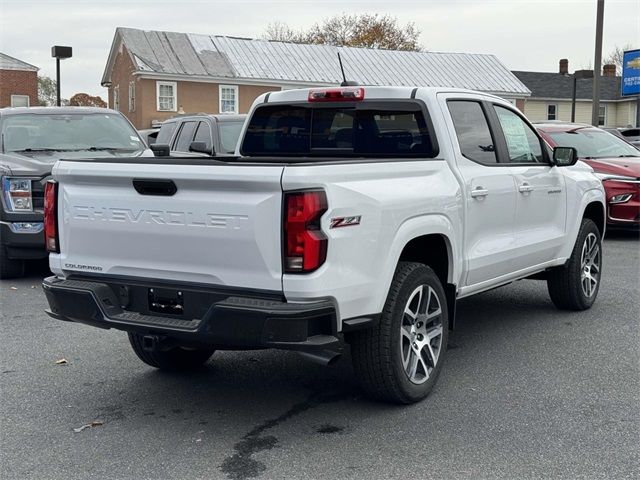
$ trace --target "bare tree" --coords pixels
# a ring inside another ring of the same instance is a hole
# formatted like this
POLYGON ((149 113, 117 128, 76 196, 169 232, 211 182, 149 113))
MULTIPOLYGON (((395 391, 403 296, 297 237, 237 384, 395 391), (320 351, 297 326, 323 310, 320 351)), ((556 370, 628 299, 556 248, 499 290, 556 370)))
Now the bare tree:
POLYGON ((320 23, 315 24, 307 31, 295 31, 286 24, 277 22, 268 25, 263 37, 269 40, 286 41, 301 43, 359 47, 413 51, 421 51, 422 47, 418 40, 421 32, 412 22, 403 26, 399 24, 397 18, 388 15, 368 14, 352 15, 342 14, 325 19, 320 23))
POLYGON ((616 65, 616 75, 622 75, 623 61, 623 57, 624 51, 632 50, 633 48, 631 44, 626 44, 621 47, 617 45, 614 48, 603 60, 603 64, 612 64, 616 65))
POLYGON ((262 38, 273 41, 300 43, 305 43, 302 32, 297 32, 292 29, 285 23, 277 21, 272 23, 268 24, 262 37, 262 38))

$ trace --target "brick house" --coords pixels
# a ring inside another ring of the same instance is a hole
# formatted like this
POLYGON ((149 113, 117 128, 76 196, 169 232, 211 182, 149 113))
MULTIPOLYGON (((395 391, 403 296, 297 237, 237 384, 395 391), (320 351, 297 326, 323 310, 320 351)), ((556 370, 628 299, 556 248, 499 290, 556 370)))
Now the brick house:
POLYGON ((8 107, 31 106, 38 106, 38 92, 37 73, 39 68, 0 52, 0 108, 8 107))
POLYGON ((347 78, 363 85, 398 85, 443 86, 467 88, 493 93, 509 99, 520 107, 531 92, 494 55, 455 53, 413 52, 299 44, 253 39, 121 28, 117 28, 114 36, 101 84, 109 89, 109 106, 124 113, 137 128, 147 128, 179 113, 246 113, 256 97, 265 92, 284 89, 339 84, 342 79, 337 54, 341 54, 347 78))
MULTIPOLYGON (((512 71, 514 75, 520 79, 531 91, 531 96, 524 101, 524 113, 530 120, 535 122, 557 120, 569 122, 571 118, 573 83, 573 75, 569 74, 568 60, 562 59, 559 63, 559 69, 557 73, 549 72, 512 71)), ((604 65, 600 83, 599 126, 618 127, 636 126, 636 119, 637 97, 621 97, 621 77, 616 76, 616 65, 604 65)), ((575 121, 579 123, 591 124, 592 108, 593 79, 578 79, 576 85, 576 98, 575 121)))

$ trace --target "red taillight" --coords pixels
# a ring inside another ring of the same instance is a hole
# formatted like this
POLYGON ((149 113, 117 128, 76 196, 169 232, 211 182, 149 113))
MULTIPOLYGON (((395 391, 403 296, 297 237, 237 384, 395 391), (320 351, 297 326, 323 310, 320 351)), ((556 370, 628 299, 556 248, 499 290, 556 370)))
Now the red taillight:
POLYGON ((304 191, 298 192, 285 193, 284 242, 284 267, 285 273, 307 273, 315 270, 323 264, 326 258, 328 240, 320 229, 320 218, 327 209, 327 199, 324 191, 304 191))
POLYGON ((46 249, 51 252, 59 252, 57 218, 57 201, 58 183, 50 179, 46 184, 45 188, 44 207, 44 228, 46 249))
POLYGON ((346 101, 360 101, 364 99, 365 91, 363 87, 343 87, 345 88, 315 89, 309 91, 308 100, 310 102, 323 102, 346 101))

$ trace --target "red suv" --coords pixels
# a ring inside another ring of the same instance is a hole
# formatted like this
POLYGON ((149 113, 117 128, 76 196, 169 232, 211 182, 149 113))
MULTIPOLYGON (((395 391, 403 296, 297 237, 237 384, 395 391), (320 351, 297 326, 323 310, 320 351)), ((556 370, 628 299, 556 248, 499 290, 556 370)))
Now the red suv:
POLYGON ((541 123, 536 125, 541 134, 551 147, 559 146, 576 148, 579 159, 591 166, 602 181, 605 188, 607 201, 607 223, 609 227, 620 228, 640 228, 640 151, 625 141, 603 130, 589 125, 566 123, 541 123))

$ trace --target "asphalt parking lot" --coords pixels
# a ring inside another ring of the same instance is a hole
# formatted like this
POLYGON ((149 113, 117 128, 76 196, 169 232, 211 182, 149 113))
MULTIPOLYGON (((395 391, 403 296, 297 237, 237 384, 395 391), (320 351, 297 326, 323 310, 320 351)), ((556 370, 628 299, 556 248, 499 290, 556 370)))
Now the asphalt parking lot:
POLYGON ((522 281, 460 302, 457 326, 451 337, 449 354, 437 387, 424 402, 404 408, 367 401, 357 386, 348 355, 331 368, 320 367, 290 352, 218 352, 202 371, 187 375, 160 373, 138 361, 123 333, 54 321, 43 313, 46 301, 38 283, 47 270, 34 268, 26 279, 1 282, 0 473, 3 479, 96 479, 403 478, 640 478, 640 243, 635 235, 617 234, 605 240, 605 272, 599 298, 591 310, 579 313, 558 312, 551 304, 543 281, 522 281), (74 429, 95 421, 104 422, 76 433, 74 429))

